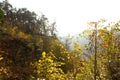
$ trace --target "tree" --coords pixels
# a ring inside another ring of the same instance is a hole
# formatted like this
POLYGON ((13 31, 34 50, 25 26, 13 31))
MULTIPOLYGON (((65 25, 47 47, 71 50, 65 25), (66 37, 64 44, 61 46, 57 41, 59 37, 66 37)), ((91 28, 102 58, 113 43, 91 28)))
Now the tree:
MULTIPOLYGON (((109 80, 118 80, 119 78, 119 67, 118 69, 119 64, 119 60, 118 56, 120 55, 119 52, 119 45, 118 47, 119 41, 118 37, 119 35, 119 22, 113 23, 111 23, 106 26, 102 25, 104 24, 102 20, 100 23, 99 21, 98 28, 97 43, 98 41, 97 46, 97 63, 98 61, 97 66, 97 77, 98 79, 109 80)), ((88 50, 90 50, 92 52, 94 52, 93 45, 94 45, 93 40, 94 42, 94 30, 90 30, 86 32, 90 33, 89 34, 90 39, 88 40, 90 41, 88 47, 89 45, 88 50)))
POLYGON ((0 25, 2 23, 4 16, 4 14, 2 10, 0 8, 0 25))
POLYGON ((3 80, 8 80, 12 79, 17 80, 24 79, 22 78, 26 79, 31 75, 33 70, 31 66, 30 67, 30 62, 31 62, 33 58, 31 52, 32 51, 31 48, 26 45, 27 43, 27 41, 25 41, 22 39, 15 38, 11 36, 6 33, 2 32, 2 36, 3 36, 0 40, 0 55, 4 58, 1 60, 0 67, 0 72, 2 79, 3 80))
POLYGON ((49 48, 54 41, 58 39, 56 38, 55 33, 55 22, 51 24, 49 24, 49 22, 47 18, 43 15, 43 16, 38 18, 38 17, 35 13, 30 11, 25 8, 21 8, 17 10, 16 8, 13 8, 11 4, 6 0, 2 2, 0 2, 0 4, 1 10, 4 10, 0 12, 4 15, 1 15, 0 13, 0 16, 4 18, 2 25, 0 27, 0 63, 0 75, 1 73, 0 79, 4 80, 6 79, 19 80, 23 79, 28 80, 32 77, 33 77, 34 73, 33 71, 35 70, 32 64, 33 64, 37 61, 42 57, 41 54, 43 50, 47 52, 48 52, 52 51, 50 49, 52 48, 49 48))
POLYGON ((119 29, 119 22, 115 22, 117 23, 113 23, 109 24, 106 28, 105 26, 103 30, 100 30, 100 35, 99 36, 103 35, 101 36, 103 37, 100 37, 102 40, 101 44, 103 48, 104 46, 103 52, 104 50, 104 54, 106 54, 106 57, 107 61, 106 59, 107 63, 106 61, 107 66, 106 67, 108 71, 107 75, 108 79, 117 80, 120 78, 119 75, 120 77, 119 73, 120 67, 119 69, 120 64, 119 61, 119 57, 120 53, 119 52, 120 50, 118 44, 119 46, 119 38, 118 38, 120 34, 119 31, 120 27, 119 29))
POLYGON ((63 72, 61 68, 57 68, 60 66, 65 64, 61 62, 56 62, 51 58, 53 57, 49 55, 49 56, 45 53, 47 52, 42 52, 42 58, 38 60, 38 62, 36 64, 36 68, 37 68, 35 72, 37 72, 37 77, 40 79, 53 80, 60 79, 64 80, 65 78, 64 72, 63 72))
POLYGON ((25 33, 30 34, 39 35, 37 34, 44 36, 42 35, 47 36, 51 36, 55 37, 56 28, 55 27, 55 22, 54 22, 51 24, 49 24, 49 22, 47 18, 46 19, 45 15, 40 16, 42 17, 37 16, 37 14, 28 10, 25 8, 21 8, 17 10, 16 8, 13 8, 11 4, 6 0, 2 2, 0 2, 0 6, 4 13, 5 20, 4 21, 4 22, 8 22, 13 25, 11 26, 14 27, 15 27, 19 30, 25 33))

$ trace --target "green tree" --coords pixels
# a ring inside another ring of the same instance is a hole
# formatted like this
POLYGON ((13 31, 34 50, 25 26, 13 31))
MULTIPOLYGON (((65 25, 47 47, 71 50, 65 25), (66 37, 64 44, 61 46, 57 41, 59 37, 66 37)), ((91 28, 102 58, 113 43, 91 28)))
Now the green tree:
POLYGON ((1 24, 4 18, 4 14, 2 10, 0 8, 0 24, 1 24))

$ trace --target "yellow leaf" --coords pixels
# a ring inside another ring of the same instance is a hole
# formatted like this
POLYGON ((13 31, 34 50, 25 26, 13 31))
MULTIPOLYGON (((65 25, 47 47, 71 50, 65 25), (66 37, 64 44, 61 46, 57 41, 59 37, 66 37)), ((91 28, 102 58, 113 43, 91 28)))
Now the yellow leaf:
POLYGON ((3 58, 4 57, 0 57, 0 62, 3 58))
POLYGON ((42 52, 42 57, 45 58, 46 56, 46 52, 44 52, 46 51, 42 52))

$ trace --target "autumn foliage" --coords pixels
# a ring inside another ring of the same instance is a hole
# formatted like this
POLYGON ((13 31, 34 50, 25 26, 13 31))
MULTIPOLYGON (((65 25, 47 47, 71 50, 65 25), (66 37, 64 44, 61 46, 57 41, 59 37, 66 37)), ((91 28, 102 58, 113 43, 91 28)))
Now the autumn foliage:
MULTIPOLYGON (((2 2, 0 2, 0 80, 94 80, 94 75, 96 75, 97 80, 119 80, 120 78, 120 26, 120 22, 113 22, 106 25, 103 24, 108 23, 104 20, 101 20, 97 22, 95 22, 96 29, 95 29, 93 25, 88 25, 91 27, 87 30, 82 33, 84 34, 79 34, 74 40, 71 36, 67 37, 69 38, 64 42, 57 38, 56 29, 56 22, 50 23, 45 15, 38 16, 33 12, 30 11, 25 8, 21 8, 19 9, 13 8, 11 4, 6 0, 2 2), (95 39, 97 42, 97 57, 97 67, 96 69, 97 73, 95 74, 94 72, 95 50, 95 39), (79 39, 79 38, 83 37, 82 38, 87 42, 83 45, 78 44, 81 43, 79 39), (96 31, 97 30, 97 36, 95 33, 96 31)), ((89 24, 94 24, 93 22, 89 24)))

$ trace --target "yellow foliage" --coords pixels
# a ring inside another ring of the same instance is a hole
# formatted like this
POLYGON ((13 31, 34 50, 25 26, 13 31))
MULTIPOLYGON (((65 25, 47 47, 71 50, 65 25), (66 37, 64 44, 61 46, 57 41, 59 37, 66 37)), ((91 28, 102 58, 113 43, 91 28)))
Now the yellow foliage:
POLYGON ((0 62, 3 58, 4 57, 0 57, 0 62))
POLYGON ((45 58, 46 56, 46 52, 42 52, 42 57, 45 58))
POLYGON ((16 35, 16 27, 12 27, 14 28, 11 28, 11 34, 12 36, 16 35))
POLYGON ((39 60, 38 61, 36 66, 37 68, 37 73, 40 79, 44 79, 57 80, 55 79, 60 80, 58 79, 62 80, 60 79, 63 78, 63 80, 65 79, 65 76, 63 71, 62 70, 62 69, 56 67, 63 65, 65 65, 63 63, 59 62, 55 62, 53 61, 51 56, 46 55, 46 52, 42 52, 42 58, 39 60))
MULTIPOLYGON (((3 58, 0 54, 0 61, 4 59, 3 58)), ((0 53, 5 53, 5 52, 0 50, 0 53)))
POLYGON ((19 38, 28 39, 30 38, 30 35, 28 35, 20 31, 20 33, 19 31, 17 35, 19 38))

